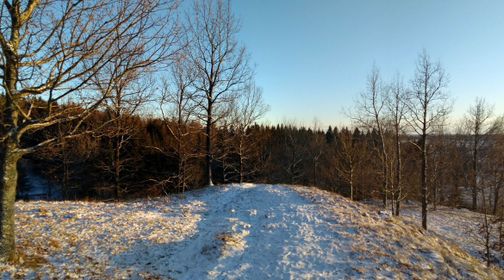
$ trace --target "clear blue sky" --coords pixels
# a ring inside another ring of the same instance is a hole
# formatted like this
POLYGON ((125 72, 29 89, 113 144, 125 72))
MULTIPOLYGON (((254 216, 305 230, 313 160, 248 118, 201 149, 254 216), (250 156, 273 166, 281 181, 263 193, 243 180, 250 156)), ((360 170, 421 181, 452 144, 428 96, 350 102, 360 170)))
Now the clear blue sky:
POLYGON ((342 113, 344 108, 351 107, 357 95, 365 89, 366 77, 374 63, 379 67, 384 78, 391 78, 398 72, 408 81, 413 74, 418 54, 425 48, 433 59, 440 60, 450 77, 449 92, 455 100, 453 119, 460 118, 477 96, 483 97, 490 103, 494 103, 496 113, 504 114, 504 1, 432 0, 428 1, 382 0, 350 0, 344 1, 328 0, 237 0, 232 2, 234 12, 240 19, 242 27, 239 37, 250 52, 252 62, 256 64, 257 82, 264 90, 265 99, 271 107, 266 119, 272 123, 293 120, 309 125, 316 117, 323 125, 348 123, 348 118, 342 113))

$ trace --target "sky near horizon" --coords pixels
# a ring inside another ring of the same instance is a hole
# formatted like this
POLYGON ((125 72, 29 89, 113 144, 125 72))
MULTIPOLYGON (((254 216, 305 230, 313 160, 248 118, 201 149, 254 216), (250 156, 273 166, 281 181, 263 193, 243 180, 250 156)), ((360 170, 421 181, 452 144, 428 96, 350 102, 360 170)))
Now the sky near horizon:
POLYGON ((315 119, 323 126, 349 124, 349 119, 344 112, 352 107, 356 98, 366 88, 366 78, 374 63, 379 68, 383 79, 387 81, 399 73, 407 84, 412 78, 419 53, 425 48, 432 59, 440 61, 450 78, 448 92, 454 100, 454 107, 451 116, 452 123, 459 119, 478 96, 495 105, 495 114, 504 115, 504 0, 487 1, 447 0, 442 1, 366 0, 341 1, 337 0, 236 0, 231 3, 234 12, 242 24, 238 38, 247 48, 255 68, 257 84, 263 88, 265 100, 272 107, 264 120, 272 124, 286 121, 304 125, 312 125, 315 119))

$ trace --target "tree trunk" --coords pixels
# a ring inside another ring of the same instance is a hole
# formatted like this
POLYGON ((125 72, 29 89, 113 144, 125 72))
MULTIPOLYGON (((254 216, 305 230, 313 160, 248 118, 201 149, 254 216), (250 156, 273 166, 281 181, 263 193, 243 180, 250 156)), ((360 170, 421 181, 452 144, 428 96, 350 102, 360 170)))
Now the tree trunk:
POLYGON ((477 190, 475 182, 473 185, 472 192, 472 210, 476 210, 477 208, 477 190))
MULTIPOLYGON (((185 169, 184 171, 185 165, 185 160, 183 160, 182 155, 182 139, 179 138, 179 140, 177 144, 177 161, 178 165, 177 188, 182 190, 183 193, 185 189, 185 169)), ((179 136, 180 138, 180 133, 179 136)))
POLYGON ((427 196, 428 196, 427 173, 427 142, 426 144, 427 136, 425 132, 422 136, 422 141, 421 145, 422 153, 422 162, 421 181, 421 185, 422 207, 422 227, 427 230, 427 211, 428 201, 427 196))
POLYGON ((180 191, 181 188, 182 192, 185 192, 186 185, 185 170, 185 158, 184 160, 180 154, 178 156, 178 171, 177 182, 177 186, 180 191))
MULTIPOLYGON (((0 145, 0 161, 1 165, 0 178, 0 196, 1 200, 0 205, 0 262, 15 261, 17 256, 15 246, 15 203, 18 175, 17 164, 22 155, 17 146, 16 139, 19 135, 11 135, 4 140, 0 145)), ((19 114, 15 107, 15 105, 19 98, 17 94, 17 79, 18 75, 17 60, 17 54, 11 52, 7 52, 4 64, 4 88, 6 91, 3 112, 3 126, 0 126, 2 134, 17 130, 19 114)), ((19 36, 19 30, 14 28, 13 31, 11 43, 14 44, 13 48, 16 49, 19 36)))
MULTIPOLYGON (((473 167, 472 165, 473 171, 473 176, 472 197, 472 209, 475 210, 477 209, 477 203, 478 181, 478 161, 477 163, 478 157, 478 145, 479 139, 478 132, 476 131, 474 136, 473 151, 473 167)), ((474 129, 478 130, 478 127, 476 123, 476 128, 474 129)))
POLYGON ((184 131, 184 128, 187 127, 187 123, 184 122, 183 117, 183 112, 184 110, 182 104, 184 100, 183 98, 184 94, 180 94, 180 99, 178 103, 178 108, 177 110, 178 114, 176 135, 177 143, 177 153, 178 167, 177 186, 180 190, 181 187, 183 194, 185 191, 187 182, 186 175, 186 167, 187 155, 183 145, 185 141, 186 131, 184 131))
POLYGON ((482 199, 483 197, 482 204, 484 217, 482 226, 484 236, 485 250, 485 256, 487 267, 490 267, 491 261, 491 246, 490 242, 491 234, 491 227, 488 215, 488 205, 487 205, 485 193, 484 189, 483 187, 481 191, 482 193, 482 199))
POLYGON ((239 183, 242 184, 243 184, 243 176, 244 178, 243 171, 243 140, 241 136, 240 135, 239 144, 239 154, 238 152, 239 160, 239 183))
POLYGON ((354 179, 353 168, 352 166, 350 169, 350 196, 351 200, 354 200, 354 187, 353 183, 354 179))
POLYGON ((438 191, 438 185, 436 181, 432 186, 432 191, 433 195, 432 199, 433 207, 433 211, 436 211, 437 209, 437 203, 438 197, 437 199, 438 191))
POLYGON ((212 176, 212 165, 213 161, 212 150, 212 143, 211 139, 212 129, 212 110, 213 105, 210 99, 208 102, 207 114, 206 129, 206 179, 207 185, 211 186, 213 185, 212 176))
POLYGON ((115 136, 114 142, 113 146, 114 146, 113 158, 114 176, 114 191, 115 197, 116 199, 120 198, 121 194, 120 177, 121 167, 120 158, 121 150, 120 152, 121 147, 121 143, 120 145, 121 140, 121 136, 115 136))
MULTIPOLYGON (((384 209, 387 209, 388 205, 388 191, 389 193, 388 186, 388 169, 387 165, 388 159, 384 150, 385 149, 384 144, 382 148, 383 150, 383 161, 382 165, 383 165, 382 169, 383 173, 383 180, 382 184, 383 192, 383 205, 384 209)), ((383 142, 383 137, 382 140, 383 142)))
POLYGON ((64 140, 61 144, 62 169, 63 173, 62 175, 62 179, 63 199, 68 199, 69 195, 69 189, 68 191, 69 183, 69 162, 70 162, 67 150, 66 142, 64 140))
POLYGON ((497 213, 499 198, 499 187, 497 186, 496 185, 494 191, 494 195, 493 212, 492 210, 493 215, 496 215, 497 213))
MULTIPOLYGON (((446 186, 445 179, 445 175, 443 174, 441 174, 441 176, 439 180, 440 181, 439 185, 443 190, 438 192, 439 198, 439 202, 441 205, 445 204, 446 200, 445 193, 447 192, 444 189, 444 186, 446 186)), ((444 168, 447 170, 448 168, 445 166, 444 168)))
POLYGON ((15 205, 16 191, 18 176, 17 164, 22 155, 17 149, 15 145, 7 140, 6 143, 2 144, 2 148, 0 151, 0 161, 2 165, 0 176, 0 186, 2 190, 0 193, 1 198, 0 209, 0 233, 1 237, 0 242, 0 262, 16 261, 15 238, 15 205))
POLYGON ((401 145, 399 137, 399 128, 397 124, 396 127, 396 140, 395 138, 396 146, 396 194, 395 201, 396 205, 395 214, 397 216, 399 216, 400 208, 400 202, 402 194, 402 185, 401 178, 402 180, 401 171, 402 167, 401 154, 401 145))

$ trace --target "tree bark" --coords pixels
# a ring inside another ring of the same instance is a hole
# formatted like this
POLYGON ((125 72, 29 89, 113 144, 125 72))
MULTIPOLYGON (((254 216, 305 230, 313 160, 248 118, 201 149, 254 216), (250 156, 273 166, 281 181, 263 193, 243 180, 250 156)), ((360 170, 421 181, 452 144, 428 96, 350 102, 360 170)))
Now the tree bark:
POLYGON ((239 183, 242 184, 243 184, 243 180, 244 176, 243 171, 243 164, 244 166, 243 159, 243 138, 241 134, 239 141, 239 178, 239 183))
MULTIPOLYGON (((1 143, 0 154, 1 171, 0 172, 0 196, 1 200, 0 205, 0 262, 15 261, 17 257, 15 246, 15 203, 18 175, 17 164, 22 155, 18 148, 16 129, 18 125, 19 112, 16 110, 15 105, 19 98, 17 94, 17 81, 18 73, 17 52, 3 48, 5 59, 6 60, 3 80, 6 98, 3 113, 3 127, 0 127, 2 133, 8 137, 1 143)), ((19 29, 13 27, 10 44, 13 44, 13 49, 17 50, 19 39, 19 29)), ((18 20, 13 16, 13 21, 18 20)))
POLYGON ((208 103, 207 113, 206 130, 206 179, 207 185, 211 186, 213 185, 212 174, 212 165, 213 161, 212 150, 212 143, 211 139, 212 133, 212 126, 213 118, 212 113, 213 105, 211 100, 209 100, 208 103))
POLYGON ((114 143, 113 161, 114 173, 114 185, 115 199, 119 199, 121 195, 120 177, 121 169, 121 157, 120 159, 121 153, 121 136, 115 136, 114 143))
POLYGON ((473 177, 472 198, 472 209, 475 210, 477 209, 477 202, 478 182, 478 178, 477 180, 478 174, 478 147, 479 137, 478 132, 479 128, 478 124, 475 124, 475 131, 473 147, 473 177))
POLYGON ((427 143, 426 145, 427 136, 425 132, 423 136, 422 134, 422 141, 421 145, 422 151, 422 162, 421 181, 421 185, 422 207, 422 227, 427 230, 427 211, 428 201, 427 196, 428 196, 427 173, 427 143))
POLYGON ((350 169, 350 196, 351 200, 354 200, 354 186, 353 182, 354 180, 353 176, 354 178, 353 165, 350 169))
POLYGON ((402 185, 401 178, 402 180, 401 171, 402 167, 401 154, 401 145, 399 137, 399 129, 397 124, 396 127, 396 135, 395 139, 396 149, 396 183, 395 204, 396 202, 395 215, 399 217, 400 209, 400 202, 402 194, 402 185))
POLYGON ((394 202, 396 202, 395 215, 398 216, 400 215, 400 205, 401 201, 398 199, 394 202))
POLYGON ((431 198, 432 202, 432 210, 435 211, 437 210, 438 196, 438 189, 440 173, 439 168, 439 158, 435 158, 435 161, 433 161, 433 165, 434 167, 432 171, 431 177, 434 178, 431 180, 431 184, 432 196, 431 198))
POLYGON ((17 149, 15 144, 8 140, 4 142, 0 151, 0 161, 2 164, 0 176, 0 187, 2 191, 0 193, 1 198, 0 209, 0 233, 1 237, 0 242, 0 262, 11 262, 16 260, 15 239, 15 205, 16 191, 18 176, 17 164, 22 155, 17 149))
POLYGON ((494 191, 494 198, 493 209, 492 211, 493 215, 496 215, 497 213, 499 198, 499 186, 495 186, 494 191))
POLYGON ((379 129, 380 137, 383 161, 382 164, 383 180, 382 184, 383 192, 383 205, 384 209, 387 209, 388 205, 388 195, 389 191, 388 186, 388 175, 389 177, 388 170, 388 156, 386 151, 385 142, 384 136, 383 136, 381 128, 379 129))
MULTIPOLYGON (((182 157, 182 143, 180 137, 179 140, 177 144, 177 157, 178 169, 177 184, 177 188, 182 190, 183 193, 185 190, 185 183, 184 164, 185 164, 182 157)), ((179 124, 179 131, 180 129, 180 122, 179 124)), ((179 133, 179 138, 181 134, 179 133)))

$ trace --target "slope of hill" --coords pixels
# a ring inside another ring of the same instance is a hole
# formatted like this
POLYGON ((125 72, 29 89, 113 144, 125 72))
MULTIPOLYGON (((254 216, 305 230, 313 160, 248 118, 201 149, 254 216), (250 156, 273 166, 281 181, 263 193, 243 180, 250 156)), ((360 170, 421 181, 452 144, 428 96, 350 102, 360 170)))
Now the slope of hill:
MULTIPOLYGON (((482 213, 475 212, 464 208, 454 208, 443 206, 438 206, 434 212, 431 208, 428 217, 430 230, 438 234, 444 238, 456 244, 473 256, 483 261, 485 260, 485 251, 483 235, 479 232, 481 224, 483 223, 484 217, 482 213)), ((410 202, 405 204, 402 210, 402 216, 411 218, 416 222, 420 221, 421 213, 421 209, 418 203, 410 202)), ((498 252, 491 250, 492 254, 493 264, 504 268, 504 261, 498 252)), ((492 235, 492 241, 498 237, 497 226, 493 226, 494 233, 492 235)))
POLYGON ((119 203, 61 202, 17 202, 17 221, 18 243, 23 263, 17 266, 0 265, 1 277, 35 278, 40 277, 58 278, 167 279, 264 279, 268 278, 315 279, 410 278, 427 279, 501 279, 504 275, 501 270, 494 268, 488 272, 483 263, 453 244, 432 233, 426 233, 412 223, 380 214, 370 207, 352 202, 338 195, 312 188, 246 184, 214 187, 161 199, 119 203))

